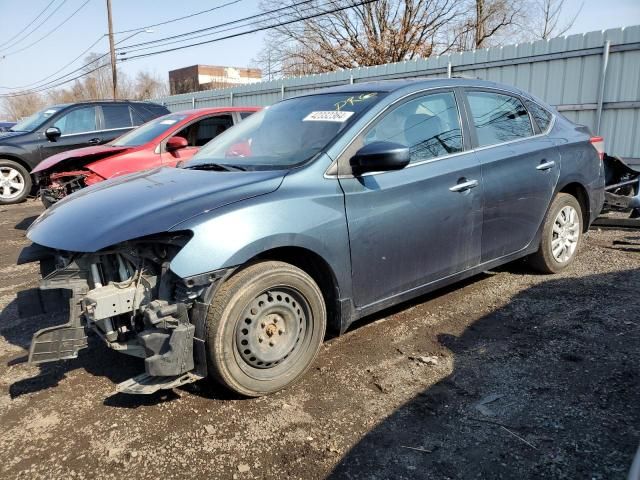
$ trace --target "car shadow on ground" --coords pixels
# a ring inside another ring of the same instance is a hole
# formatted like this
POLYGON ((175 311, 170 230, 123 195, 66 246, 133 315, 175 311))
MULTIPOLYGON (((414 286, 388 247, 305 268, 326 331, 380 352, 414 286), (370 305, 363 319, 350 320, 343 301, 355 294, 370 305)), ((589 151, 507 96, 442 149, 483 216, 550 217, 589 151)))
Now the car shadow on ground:
POLYGON ((638 366, 640 327, 635 313, 640 289, 640 270, 631 270, 584 277, 550 280, 520 292, 509 303, 474 322, 460 336, 438 335, 438 341, 453 353, 454 364, 452 374, 404 404, 365 435, 340 461, 328 478, 334 479, 411 478, 439 479, 446 478, 623 478, 632 460, 640 433, 640 370, 638 366))
POLYGON ((38 217, 38 215, 34 215, 25 218, 19 222, 13 227, 17 230, 19 230, 26 231, 30 226, 38 217))

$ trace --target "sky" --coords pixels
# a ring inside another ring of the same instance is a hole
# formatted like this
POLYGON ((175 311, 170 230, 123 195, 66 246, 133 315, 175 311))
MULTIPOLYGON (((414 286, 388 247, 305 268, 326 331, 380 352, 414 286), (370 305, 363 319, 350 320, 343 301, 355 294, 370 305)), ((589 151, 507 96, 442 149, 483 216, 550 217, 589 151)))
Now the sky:
MULTIPOLYGON (((23 42, 3 45, 40 13, 51 0, 0 0, 0 17, 3 21, 0 38, 0 65, 0 87, 18 87, 36 82, 52 74, 79 55, 93 43, 99 41, 91 51, 98 53, 108 53, 106 0, 92 0, 61 28, 40 42, 16 54, 11 53, 30 44, 46 34, 83 4, 87 0, 66 0, 57 13, 23 42)), ((152 28, 152 33, 142 32, 125 41, 133 32, 116 34, 116 41, 123 41, 122 45, 148 41, 245 17, 259 12, 257 0, 221 0, 209 1, 199 0, 112 0, 114 31, 131 30, 228 3, 235 2, 210 13, 152 28)), ((141 70, 150 71, 166 79, 169 70, 199 63, 230 66, 249 66, 262 47, 264 33, 255 33, 241 37, 123 63, 120 68, 132 76, 141 70)), ((582 4, 582 9, 568 35, 578 33, 640 24, 640 0, 566 0, 564 14, 566 18, 572 17, 582 4)), ((53 78, 83 64, 80 60, 53 78)), ((56 6, 65 0, 55 0, 56 6)), ((7 89, 0 89, 0 93, 8 93, 7 89)))

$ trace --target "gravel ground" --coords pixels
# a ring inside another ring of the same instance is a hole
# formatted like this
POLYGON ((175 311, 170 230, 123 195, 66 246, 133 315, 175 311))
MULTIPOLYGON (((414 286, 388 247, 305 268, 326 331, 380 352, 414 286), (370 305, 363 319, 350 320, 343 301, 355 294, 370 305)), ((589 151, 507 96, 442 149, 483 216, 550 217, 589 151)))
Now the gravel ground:
POLYGON ((560 276, 532 275, 522 263, 512 264, 366 319, 341 337, 327 340, 313 368, 299 384, 269 397, 249 400, 237 398, 214 386, 197 384, 151 396, 128 396, 114 393, 115 384, 141 372, 143 363, 99 346, 81 352, 79 359, 36 367, 25 363, 26 349, 33 331, 61 320, 43 316, 19 318, 15 292, 37 286, 38 269, 35 265, 14 266, 19 251, 27 242, 23 231, 41 209, 35 201, 0 209, 0 478, 123 478, 295 478, 556 479, 624 479, 640 438, 640 315, 640 232, 591 231, 575 264, 560 276))

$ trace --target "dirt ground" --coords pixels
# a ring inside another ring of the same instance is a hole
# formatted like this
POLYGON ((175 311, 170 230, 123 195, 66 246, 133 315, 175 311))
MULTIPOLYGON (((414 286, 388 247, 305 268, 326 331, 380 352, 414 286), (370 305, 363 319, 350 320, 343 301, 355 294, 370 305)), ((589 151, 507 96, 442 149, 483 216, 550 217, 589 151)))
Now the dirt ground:
POLYGON ((313 369, 297 385, 267 398, 239 399, 216 387, 198 384, 152 396, 116 395, 114 385, 144 370, 141 361, 111 351, 99 345, 81 352, 78 359, 37 367, 24 362, 31 333, 45 325, 60 323, 61 319, 42 316, 19 318, 15 292, 37 286, 37 265, 14 266, 19 251, 27 242, 24 230, 42 209, 35 201, 0 209, 0 478, 220 478, 515 479, 624 479, 640 439, 640 232, 591 231, 574 266, 559 276, 532 275, 522 263, 510 265, 362 321, 343 336, 327 340, 313 369))

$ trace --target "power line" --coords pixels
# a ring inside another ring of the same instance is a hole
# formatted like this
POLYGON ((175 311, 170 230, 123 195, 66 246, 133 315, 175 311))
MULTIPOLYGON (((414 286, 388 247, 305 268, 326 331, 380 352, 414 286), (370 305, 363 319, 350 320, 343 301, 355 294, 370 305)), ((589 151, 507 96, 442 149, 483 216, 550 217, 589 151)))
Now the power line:
MULTIPOLYGON (((130 48, 136 45, 129 45, 121 47, 116 50, 126 50, 126 52, 119 52, 119 55, 129 54, 133 52, 147 50, 158 47, 194 40, 198 38, 208 37, 228 31, 235 30, 249 25, 240 25, 218 30, 219 27, 241 23, 264 16, 269 17, 282 10, 296 7, 314 0, 309 0, 285 7, 244 18, 219 24, 208 28, 209 29, 216 29, 216 31, 200 35, 196 35, 181 39, 170 41, 166 41, 166 39, 158 39, 154 41, 146 42, 137 45, 151 44, 150 45, 137 48, 130 48)), ((318 8, 327 6, 336 3, 332 0, 328 0, 324 4, 317 6, 310 5, 302 10, 303 12, 318 8)), ((181 34, 182 37, 189 34, 181 34)), ((249 22, 249 24, 258 22, 255 22, 249 22)), ((166 37, 173 38, 175 37, 166 37)))
POLYGON ((65 4, 67 0, 63 0, 52 12, 30 31, 23 37, 7 45, 6 42, 1 50, 5 50, 9 49, 23 41, 40 28, 45 23, 65 4))
POLYGON ((56 31, 72 18, 83 8, 92 0, 86 0, 83 4, 64 20, 46 34, 30 44, 22 48, 6 54, 5 53, 4 57, 16 54, 25 50, 35 45, 43 40, 56 31))
MULTIPOLYGON (((57 78, 45 83, 41 82, 56 74, 52 74, 38 81, 31 84, 29 86, 43 83, 26 92, 19 92, 20 96, 25 94, 48 90, 50 88, 41 88, 59 81, 77 72, 84 70, 91 65, 99 61, 108 55, 109 55, 109 52, 102 54, 85 64, 57 78)), ((86 49, 72 61, 68 63, 65 67, 61 68, 57 73, 73 63, 105 37, 103 34, 96 42, 86 49)), ((116 45, 129 39, 139 33, 143 32, 143 29, 117 42, 116 45)), ((12 94, 0 94, 0 97, 8 96, 12 96, 12 94)), ((15 87, 11 89, 20 89, 25 87, 15 87)), ((69 80, 70 81, 80 77, 75 77, 69 80)), ((106 65, 102 65, 98 68, 106 67, 106 65)), ((93 69, 90 73, 97 69, 93 69)), ((9 88, 7 87, 0 87, 1 88, 9 88)))
MULTIPOLYGON (((4 86, 0 86, 0 89, 20 90, 34 86, 43 82, 49 79, 62 71, 66 68, 74 63, 93 48, 93 47, 106 37, 102 34, 98 39, 72 60, 56 71, 49 75, 35 82, 28 84, 20 86, 10 87, 4 86)), ((70 73, 65 75, 69 75, 70 73)))
POLYGON ((197 12, 181 17, 170 19, 159 23, 148 25, 141 27, 133 29, 119 31, 114 33, 114 35, 119 34, 132 32, 138 30, 160 26, 179 21, 190 18, 207 13, 208 13, 240 2, 244 0, 234 0, 224 4, 205 10, 197 12))
POLYGON ((363 0, 363 1, 338 8, 313 14, 283 22, 278 23, 274 25, 269 25, 242 32, 221 37, 209 40, 163 50, 136 55, 131 57, 123 58, 122 61, 127 61, 137 58, 141 58, 179 50, 211 43, 241 36, 291 24, 329 14, 376 2, 379 0, 363 0))
MULTIPOLYGON (((121 61, 150 56, 168 52, 216 42, 278 27, 306 20, 372 3, 379 1, 377 0, 364 0, 357 3, 350 4, 346 6, 323 11, 287 21, 261 27, 214 39, 178 47, 138 55, 125 59, 121 61)), ((14 97, 27 95, 52 89, 83 77, 105 67, 105 65, 101 65, 74 77, 65 80, 57 83, 56 82, 82 69, 108 55, 108 53, 101 56, 71 72, 59 78, 46 83, 33 90, 11 94, 0 94, 0 98, 14 97)), ((310 2, 306 1, 289 7, 291 7, 310 2)), ((273 14, 276 10, 264 13, 273 14)))
POLYGON ((185 33, 170 36, 152 41, 137 43, 139 44, 133 44, 122 48, 129 48, 142 46, 152 44, 154 44, 168 40, 189 36, 206 31, 214 30, 220 27, 239 23, 265 16, 271 15, 286 10, 292 9, 296 7, 316 1, 317 0, 304 0, 297 3, 266 12, 262 12, 262 13, 223 23, 185 33))
POLYGON ((0 42, 0 47, 1 47, 9 43, 14 39, 20 35, 29 27, 43 15, 56 0, 51 0, 43 10, 30 22, 21 30, 14 35, 6 41, 1 43, 0 42))

